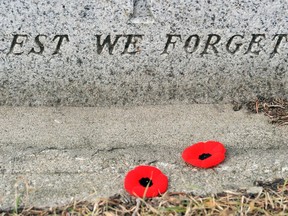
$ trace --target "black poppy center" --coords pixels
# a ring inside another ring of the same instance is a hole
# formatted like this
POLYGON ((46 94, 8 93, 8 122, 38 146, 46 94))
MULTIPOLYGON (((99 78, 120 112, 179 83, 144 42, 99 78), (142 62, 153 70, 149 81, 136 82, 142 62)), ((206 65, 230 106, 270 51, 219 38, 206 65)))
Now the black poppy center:
POLYGON ((212 155, 208 153, 204 153, 200 155, 199 158, 200 160, 204 160, 212 156, 212 155))
POLYGON ((151 187, 153 184, 152 180, 148 178, 141 178, 139 181, 140 185, 144 187, 151 187))

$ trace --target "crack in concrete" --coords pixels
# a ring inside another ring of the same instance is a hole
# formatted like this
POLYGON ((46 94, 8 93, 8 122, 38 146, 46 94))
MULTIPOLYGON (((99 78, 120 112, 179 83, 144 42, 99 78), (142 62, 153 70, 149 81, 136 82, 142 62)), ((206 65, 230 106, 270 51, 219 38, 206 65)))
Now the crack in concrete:
POLYGON ((128 148, 120 147, 112 147, 110 148, 106 149, 108 148, 102 149, 98 149, 90 156, 92 157, 100 153, 101 152, 113 152, 114 151, 127 149, 128 148))

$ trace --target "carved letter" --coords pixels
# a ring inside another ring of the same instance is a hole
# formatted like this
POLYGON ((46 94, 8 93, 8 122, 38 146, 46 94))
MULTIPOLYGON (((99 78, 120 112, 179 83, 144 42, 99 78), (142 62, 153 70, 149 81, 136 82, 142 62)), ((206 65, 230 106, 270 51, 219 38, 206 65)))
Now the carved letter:
POLYGON ((266 39, 265 38, 265 34, 252 34, 252 39, 247 50, 244 54, 252 53, 256 55, 259 55, 260 50, 254 51, 256 50, 252 51, 252 48, 253 44, 257 44, 258 48, 259 46, 259 44, 263 38, 266 39), (259 38, 259 40, 256 39, 259 37, 264 37, 262 38, 259 38))
POLYGON ((230 47, 232 42, 235 37, 239 37, 243 39, 245 37, 241 35, 233 35, 228 41, 226 45, 226 48, 229 53, 234 54, 238 51, 243 44, 244 43, 235 43, 236 47, 234 50, 233 49, 232 51, 230 47))
POLYGON ((38 35, 35 37, 35 42, 38 46, 40 50, 38 52, 34 50, 36 49, 33 48, 31 49, 28 54, 33 53, 38 54, 42 54, 44 50, 44 46, 42 42, 41 42, 39 38, 42 36, 42 37, 47 38, 47 36, 42 34, 38 35))
POLYGON ((175 48, 175 45, 176 41, 172 41, 173 36, 174 37, 178 37, 180 40, 181 42, 181 35, 177 35, 167 34, 168 39, 167 40, 164 50, 161 54, 170 54, 167 52, 169 45, 169 44, 173 44, 173 48, 175 48))
POLYGON ((189 36, 185 43, 184 48, 187 53, 192 53, 196 51, 199 45, 200 41, 200 39, 198 35, 192 35, 190 36, 189 36), (190 51, 188 50, 190 42, 192 41, 190 40, 194 37, 195 38, 195 42, 192 50, 190 51))
POLYGON ((97 41, 97 53, 100 54, 101 54, 103 50, 105 45, 107 44, 110 56, 111 55, 113 55, 113 52, 114 48, 120 37, 124 36, 122 35, 116 35, 115 39, 113 43, 111 43, 111 38, 109 34, 104 40, 102 44, 101 43, 101 36, 103 35, 96 35, 97 41))
POLYGON ((56 35, 53 39, 54 42, 58 37, 59 39, 59 41, 58 41, 55 51, 51 54, 53 55, 58 54, 64 38, 65 38, 67 42, 69 42, 69 38, 67 34, 63 35, 56 35))
POLYGON ((209 46, 211 46, 214 52, 214 53, 218 53, 218 51, 215 46, 218 42, 219 44, 219 42, 221 38, 219 35, 215 34, 209 34, 208 37, 207 42, 203 51, 201 54, 201 55, 208 54, 208 52, 207 51, 209 46), (213 37, 214 37, 217 39, 213 42, 211 42, 213 37))
POLYGON ((124 36, 128 38, 127 39, 124 50, 121 54, 135 54, 140 51, 139 46, 136 46, 136 44, 138 41, 138 39, 136 38, 143 39, 141 38, 145 35, 126 35, 124 36), (132 43, 134 50, 135 51, 130 51, 130 52, 128 51, 129 47, 132 43), (133 41, 131 40, 134 39, 133 41))
POLYGON ((9 52, 8 53, 8 54, 12 53, 16 55, 20 55, 24 52, 23 51, 21 52, 17 52, 13 53, 13 51, 15 47, 18 44, 21 48, 23 45, 23 43, 25 39, 27 39, 28 36, 23 34, 15 34, 12 41, 9 52), (18 42, 18 38, 20 38, 21 36, 23 40, 19 41, 18 42))
POLYGON ((278 54, 278 49, 281 42, 283 38, 285 38, 287 43, 287 34, 277 34, 273 37, 273 41, 277 36, 278 38, 278 39, 274 48, 273 52, 271 53, 271 57, 273 57, 277 52, 278 54))

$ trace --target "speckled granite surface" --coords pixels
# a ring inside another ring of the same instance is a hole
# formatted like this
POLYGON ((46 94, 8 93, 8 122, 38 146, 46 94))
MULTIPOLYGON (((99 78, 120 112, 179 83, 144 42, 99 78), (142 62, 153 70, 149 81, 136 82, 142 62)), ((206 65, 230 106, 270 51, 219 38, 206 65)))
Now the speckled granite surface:
POLYGON ((288 96, 287 50, 288 32, 288 6, 286 0, 253 0, 236 1, 226 0, 205 1, 191 0, 172 0, 168 1, 156 0, 120 0, 101 1, 83 0, 51 1, 16 0, 0 2, 1 27, 0 32, 0 105, 45 105, 49 106, 60 105, 85 106, 191 103, 225 103, 233 100, 241 101, 253 98, 257 95, 266 96, 288 96), (110 48, 102 43, 109 41, 109 35, 111 42, 110 48))

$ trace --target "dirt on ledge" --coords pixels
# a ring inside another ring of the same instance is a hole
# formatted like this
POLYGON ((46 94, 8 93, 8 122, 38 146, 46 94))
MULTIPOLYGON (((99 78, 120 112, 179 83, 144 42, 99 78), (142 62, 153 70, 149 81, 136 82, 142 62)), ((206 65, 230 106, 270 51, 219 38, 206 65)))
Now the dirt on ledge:
MULTIPOLYGON (((278 98, 267 98, 259 96, 255 99, 255 100, 244 103, 244 106, 249 112, 254 113, 264 113, 264 115, 269 117, 272 124, 287 125, 288 125, 288 99, 278 98)), ((235 103, 234 104, 233 110, 236 111, 240 110, 243 106, 243 104, 235 103)))

